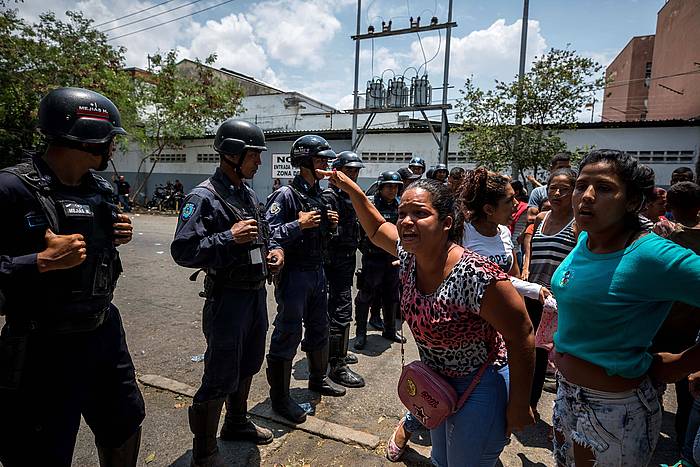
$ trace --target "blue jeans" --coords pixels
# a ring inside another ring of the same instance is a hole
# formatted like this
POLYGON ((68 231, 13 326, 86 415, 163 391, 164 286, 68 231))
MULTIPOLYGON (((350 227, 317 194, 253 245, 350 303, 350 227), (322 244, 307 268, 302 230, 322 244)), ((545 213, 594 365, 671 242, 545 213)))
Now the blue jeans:
MULTIPOLYGON (((435 429, 431 430, 432 450, 431 458, 433 464, 437 466, 491 467, 495 465, 507 442, 506 429, 506 411, 509 387, 509 370, 507 365, 500 369, 490 366, 484 373, 474 390, 460 410, 435 429)), ((477 372, 476 371, 466 376, 448 379, 460 396, 466 390, 477 372)))
POLYGON ((412 433, 425 428, 422 424, 410 411, 406 411, 406 412, 403 418, 404 420, 404 429, 409 432, 412 433))
POLYGON ((683 459, 700 465, 700 400, 694 400, 690 413, 689 418, 686 435, 681 454, 683 459))

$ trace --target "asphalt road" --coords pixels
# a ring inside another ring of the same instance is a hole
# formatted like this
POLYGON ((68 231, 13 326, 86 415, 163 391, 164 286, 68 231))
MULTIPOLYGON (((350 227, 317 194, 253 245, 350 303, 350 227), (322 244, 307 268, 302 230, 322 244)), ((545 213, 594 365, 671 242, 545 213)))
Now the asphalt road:
MULTIPOLYGON (((197 283, 187 280, 192 271, 175 265, 168 253, 176 222, 174 217, 136 214, 133 218, 135 230, 133 242, 120 247, 125 272, 118 285, 114 302, 121 311, 130 349, 138 374, 156 374, 198 387, 204 363, 192 361, 192 357, 204 353, 205 343, 201 331, 201 311, 203 300, 197 295, 202 286, 203 275, 197 283)), ((400 345, 387 342, 377 332, 371 332, 366 349, 359 354, 360 363, 353 368, 365 377, 367 385, 360 389, 348 389, 348 394, 341 398, 324 398, 316 407, 316 417, 378 436, 383 440, 378 449, 370 450, 290 429, 263 419, 255 420, 275 431, 276 440, 268 446, 257 447, 247 443, 219 443, 231 465, 318 466, 334 465, 355 466, 391 465, 384 457, 385 441, 404 412, 396 393, 396 385, 401 369, 400 345)), ((147 408, 139 465, 160 466, 188 466, 190 461, 191 437, 187 422, 187 407, 192 400, 170 392, 142 386, 147 408)), ((513 436, 501 457, 502 466, 552 466, 551 447, 546 436, 550 424, 553 395, 545 392, 540 403, 541 423, 513 436)), ((663 429, 654 461, 673 463, 679 458, 674 441, 672 423, 675 401, 668 390, 666 397, 663 429)), ((73 466, 98 466, 93 436, 83 423, 77 441, 73 466)), ((313 393, 305 389, 308 377, 304 353, 296 355, 291 392, 300 401, 315 401, 313 393)), ((410 451, 403 462, 407 465, 429 465, 429 436, 423 432, 416 441, 420 452, 410 451)), ((252 405, 269 404, 268 388, 263 369, 254 379, 249 400, 252 405)), ((405 347, 407 362, 418 358, 411 336, 405 347)), ((268 288, 268 312, 272 323, 276 310, 272 290, 268 288)), ((46 388, 49 396, 52 388, 46 388)))

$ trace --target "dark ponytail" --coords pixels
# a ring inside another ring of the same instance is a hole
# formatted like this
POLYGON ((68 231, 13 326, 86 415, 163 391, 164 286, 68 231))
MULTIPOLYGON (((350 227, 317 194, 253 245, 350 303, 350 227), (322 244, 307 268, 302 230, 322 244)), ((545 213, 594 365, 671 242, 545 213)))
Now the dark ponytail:
POLYGON ((490 172, 484 168, 477 168, 466 175, 459 191, 459 206, 461 211, 470 219, 478 219, 486 215, 482 209, 486 204, 495 205, 506 196, 506 189, 510 182, 509 178, 494 172, 490 172))

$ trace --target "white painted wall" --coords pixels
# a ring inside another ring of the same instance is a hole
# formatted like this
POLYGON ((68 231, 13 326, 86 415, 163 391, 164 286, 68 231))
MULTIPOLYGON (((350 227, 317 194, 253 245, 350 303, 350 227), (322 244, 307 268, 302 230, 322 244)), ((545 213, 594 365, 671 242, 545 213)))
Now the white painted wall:
MULTIPOLYGON (((672 170, 681 165, 694 166, 700 151, 700 127, 671 127, 662 128, 582 129, 562 132, 562 136, 571 151, 585 146, 632 151, 693 151, 694 159, 692 163, 653 163, 647 164, 657 173, 657 185, 668 185, 672 170)), ((179 178, 188 190, 214 172, 218 163, 196 163, 198 153, 213 153, 212 138, 187 141, 183 150, 187 158, 187 163, 158 163, 148 184, 146 194, 150 193, 156 184, 179 178)), ((430 132, 420 133, 397 133, 367 134, 357 152, 407 152, 424 157, 430 167, 438 162, 438 148, 430 132)), ((274 153, 288 153, 294 139, 276 140, 268 138, 268 152, 263 155, 263 162, 252 184, 262 199, 271 192, 272 182, 271 157, 265 156, 274 153)), ((114 162, 118 169, 135 188, 136 170, 142 155, 135 145, 126 153, 115 153, 114 162)), ((367 188, 382 170, 395 170, 407 164, 387 163, 367 163, 360 175, 360 184, 367 188)), ((350 139, 332 139, 328 141, 336 152, 351 149, 350 139)), ((459 134, 450 134, 450 153, 459 151, 459 134)), ((152 165, 148 160, 140 172, 147 172, 152 165)), ((456 164, 469 168, 469 164, 456 164)))

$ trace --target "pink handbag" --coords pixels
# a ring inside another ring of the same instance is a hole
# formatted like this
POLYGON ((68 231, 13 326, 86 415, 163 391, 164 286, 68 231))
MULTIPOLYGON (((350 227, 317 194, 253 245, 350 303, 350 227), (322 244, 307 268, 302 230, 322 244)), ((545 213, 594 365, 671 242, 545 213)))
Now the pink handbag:
POLYGON ((437 427, 447 418, 461 409, 478 383, 486 369, 495 359, 497 346, 494 346, 487 359, 481 367, 464 393, 458 398, 455 390, 449 382, 445 381, 444 377, 420 361, 415 361, 404 366, 404 351, 403 344, 401 349, 402 363, 402 371, 398 385, 399 398, 406 408, 428 429, 433 429, 437 427))

